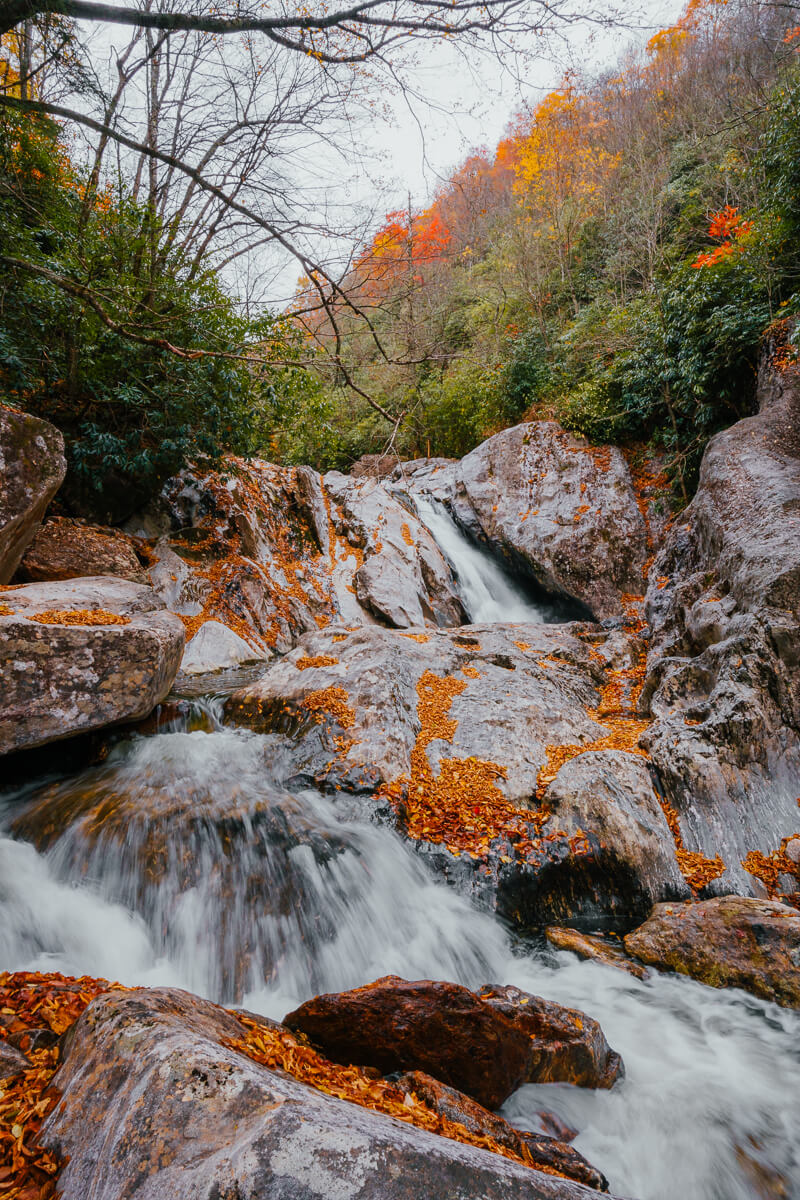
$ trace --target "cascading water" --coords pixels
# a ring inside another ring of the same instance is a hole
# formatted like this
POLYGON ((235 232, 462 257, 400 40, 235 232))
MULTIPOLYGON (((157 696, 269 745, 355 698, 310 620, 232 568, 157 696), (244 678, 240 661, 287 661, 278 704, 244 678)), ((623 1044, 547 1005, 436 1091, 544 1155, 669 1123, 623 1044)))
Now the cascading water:
POLYGON ((369 823, 354 801, 335 803, 314 791, 290 795, 277 786, 274 740, 244 731, 163 733, 118 747, 104 765, 68 782, 28 788, 6 801, 5 827, 40 846, 0 837, 0 965, 5 968, 57 970, 106 976, 131 984, 177 984, 221 1001, 239 997, 247 1006, 277 1017, 313 993, 359 985, 385 973, 449 979, 473 986, 502 981, 580 1008, 597 1018, 627 1064, 627 1079, 611 1092, 588 1092, 560 1085, 523 1087, 505 1109, 518 1125, 535 1127, 534 1112, 546 1107, 582 1131, 575 1145, 609 1176, 614 1192, 647 1200, 741 1200, 796 1195, 800 1182, 800 1107, 796 1104, 800 1046, 800 1015, 733 992, 716 992, 679 977, 656 976, 643 982, 598 964, 515 954, 501 925, 428 876, 412 850, 392 830, 369 823))
POLYGON ((415 495, 414 503, 420 518, 432 535, 451 566, 456 576, 464 605, 472 622, 478 624, 492 622, 551 622, 563 619, 552 604, 534 602, 524 590, 491 554, 470 540, 459 528, 442 504, 427 496, 415 495))

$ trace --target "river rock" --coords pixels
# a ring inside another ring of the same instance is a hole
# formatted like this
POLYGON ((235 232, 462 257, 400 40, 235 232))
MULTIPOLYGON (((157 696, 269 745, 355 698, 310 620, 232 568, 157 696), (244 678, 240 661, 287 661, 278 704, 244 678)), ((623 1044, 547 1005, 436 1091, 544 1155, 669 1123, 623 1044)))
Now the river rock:
POLYGON ((753 898, 727 896, 683 905, 657 905, 648 920, 625 938, 626 949, 634 956, 652 965, 686 974, 714 987, 739 987, 788 1007, 800 1007, 800 914, 794 909, 779 903, 753 898))
POLYGON ((498 1114, 490 1112, 466 1094, 444 1084, 422 1071, 404 1073, 396 1082, 398 1088, 446 1118, 465 1126, 471 1132, 486 1136, 524 1158, 527 1150, 536 1165, 555 1170, 569 1178, 601 1192, 608 1191, 608 1182, 599 1170, 595 1168, 579 1153, 566 1143, 541 1133, 518 1130, 498 1114))
POLYGON ((351 792, 373 797, 374 808, 410 836, 432 869, 484 907, 528 931, 555 923, 628 929, 642 921, 655 900, 689 894, 676 868, 674 848, 644 767, 627 756, 592 755, 587 766, 568 767, 550 798, 564 808, 565 820, 542 804, 538 778, 553 756, 567 746, 576 764, 610 731, 594 715, 606 675, 599 630, 579 625, 472 625, 453 630, 400 632, 374 627, 349 631, 334 627, 305 638, 282 661, 271 663, 260 680, 231 695, 226 707, 227 719, 276 736, 290 786, 316 786, 333 794, 351 792), (439 790, 429 818, 417 815, 408 798, 433 785, 439 790), (429 692, 433 702, 424 730, 422 717, 429 692), (420 770, 427 761, 432 777, 421 779, 420 770))
POLYGON ((550 822, 571 837, 582 831, 595 837, 607 848, 607 865, 602 887, 606 913, 618 925, 633 924, 644 917, 657 901, 690 899, 691 892, 678 866, 674 841, 654 788, 647 762, 640 756, 622 751, 607 750, 578 755, 563 766, 545 792, 542 801, 543 808, 551 813, 550 822), (608 882, 619 879, 618 891, 608 882))
POLYGON ((64 1063, 53 1080, 62 1097, 43 1127, 39 1141, 65 1162, 58 1179, 61 1200, 114 1200, 135 1194, 138 1200, 211 1200, 224 1196, 269 1197, 273 1200, 426 1200, 433 1196, 457 1196, 462 1200, 579 1200, 597 1194, 571 1181, 544 1174, 481 1149, 447 1139, 316 1090, 279 1071, 268 1070, 225 1043, 242 1037, 244 1029, 233 1014, 176 989, 137 990, 105 994, 89 1005, 69 1035, 64 1063))
POLYGON ((183 675, 203 675, 264 661, 268 652, 256 648, 227 625, 213 619, 204 622, 187 643, 181 662, 180 670, 183 675))
POLYGON ((0 405, 0 585, 8 583, 14 574, 26 549, 36 533, 48 505, 63 481, 66 470, 63 438, 60 432, 44 420, 0 405))
POLYGON ((774 348, 765 355, 759 377, 759 412, 711 438, 703 458, 697 493, 671 532, 651 571, 645 610, 652 635, 643 699, 655 720, 642 741, 649 750, 669 801, 678 813, 686 849, 722 858, 728 868, 709 890, 764 895, 776 886, 763 869, 763 857, 777 853, 782 840, 800 832, 800 509, 800 371, 775 365, 774 348))
POLYGON ((146 716, 168 692, 178 668, 184 641, 184 628, 177 617, 165 611, 155 591, 145 586, 106 576, 76 580, 22 585, 3 592, 0 607, 0 672, 4 681, 0 699, 0 753, 38 745, 128 719, 146 716))
POLYGON ((535 421, 508 428, 485 441, 456 464, 409 464, 410 491, 424 491, 445 503, 458 523, 478 540, 486 543, 517 571, 532 578, 546 593, 580 603, 599 620, 623 614, 623 594, 642 592, 644 567, 648 554, 648 530, 638 504, 627 463, 618 448, 594 446, 565 432, 553 421, 535 421))
POLYGON ((613 940, 607 936, 586 934, 568 927, 550 926, 545 931, 546 940, 557 949, 571 951, 584 960, 590 960, 622 970, 639 979, 646 979, 650 973, 648 968, 636 962, 628 956, 620 942, 613 940))
POLYGON ((288 1028, 302 1032, 328 1056, 341 1063, 375 1067, 384 1074, 395 1071, 422 1070, 472 1097, 486 1108, 497 1108, 526 1078, 531 1045, 527 1031, 518 1028, 500 1012, 460 985, 427 980, 411 982, 390 975, 360 988, 315 997, 283 1019, 288 1028))
POLYGON ((584 1013, 524 992, 511 985, 486 985, 477 992, 480 999, 502 1015, 529 1038, 529 1055, 525 1081, 533 1083, 566 1082, 577 1086, 593 1088, 610 1088, 625 1075, 621 1056, 608 1045, 599 1023, 584 1013))
POLYGON ((34 582, 69 579, 90 576, 111 575, 139 583, 147 583, 147 577, 135 551, 132 539, 121 531, 110 527, 93 525, 68 518, 51 518, 38 531, 25 553, 16 576, 17 580, 34 582))

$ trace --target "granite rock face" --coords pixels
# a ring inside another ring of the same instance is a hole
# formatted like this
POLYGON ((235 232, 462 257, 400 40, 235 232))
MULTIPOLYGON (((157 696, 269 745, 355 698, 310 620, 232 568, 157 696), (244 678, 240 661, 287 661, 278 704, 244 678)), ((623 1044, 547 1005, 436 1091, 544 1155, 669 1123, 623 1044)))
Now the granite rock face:
POLYGON ((457 463, 438 462, 406 464, 409 492, 421 491, 444 503, 460 526, 552 596, 580 603, 597 619, 621 616, 625 593, 641 593, 648 550, 648 529, 635 494, 628 465, 618 448, 593 446, 568 434, 554 421, 536 421, 509 428, 488 439, 457 463))
POLYGON ((625 938, 626 949, 634 956, 651 965, 689 975, 713 987, 739 987, 788 1007, 800 1007, 800 914, 794 909, 779 903, 747 897, 725 896, 693 904, 656 906, 648 920, 625 938))
POLYGON ((8 583, 13 576, 29 544, 35 536, 48 505, 63 481, 66 471, 63 436, 47 422, 31 415, 0 406, 0 585, 8 583))
POLYGON ((178 618, 165 610, 157 594, 149 587, 105 576, 94 578, 22 585, 3 592, 0 607, 0 673, 4 682, 0 698, 0 753, 39 745, 121 721, 146 716, 168 692, 178 668, 184 644, 184 627, 178 618))
POLYGON ((54 1079, 62 1098, 42 1129, 41 1143, 66 1160, 58 1181, 62 1200, 115 1200, 136 1194, 137 1200, 216 1200, 223 1196, 268 1197, 273 1200, 426 1200, 433 1196, 457 1197, 461 1200, 584 1200, 598 1193, 570 1180, 542 1173, 482 1149, 456 1142, 328 1095, 279 1072, 263 1067, 225 1043, 243 1037, 243 1027, 233 1014, 179 990, 159 989, 108 993, 90 1004, 69 1034, 64 1062, 54 1079))
POLYGON ((677 811, 687 849, 722 857, 728 869, 711 891, 762 895, 799 890, 796 874, 770 882, 761 859, 778 854, 781 842, 800 831, 800 495, 800 370, 776 365, 774 355, 766 354, 759 377, 759 412, 713 437, 704 455, 697 494, 672 530, 651 571, 646 603, 651 639, 643 701, 655 720, 642 742, 649 750, 668 799, 677 811))

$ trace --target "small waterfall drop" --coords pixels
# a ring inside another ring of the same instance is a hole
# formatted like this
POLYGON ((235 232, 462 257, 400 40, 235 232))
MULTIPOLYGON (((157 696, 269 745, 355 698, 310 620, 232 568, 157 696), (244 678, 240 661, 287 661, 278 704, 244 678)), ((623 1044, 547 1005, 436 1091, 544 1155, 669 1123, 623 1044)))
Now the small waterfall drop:
POLYGON ((462 600, 472 623, 507 622, 552 622, 560 619, 553 605, 535 603, 521 586, 490 553, 469 539, 456 524, 443 505, 430 497, 417 494, 414 498, 414 503, 421 520, 428 529, 456 575, 462 600))
POLYGON ((99 974, 125 983, 178 985, 225 1002, 234 999, 278 1019, 311 994, 359 985, 386 973, 448 979, 474 987, 486 982, 509 983, 591 1013, 626 1060, 627 1078, 610 1093, 547 1084, 522 1087, 504 1109, 518 1126, 536 1128, 534 1113, 544 1107, 582 1131, 575 1146, 609 1176, 614 1193, 643 1200, 743 1200, 797 1195, 800 1187, 800 1106, 796 1105, 800 1052, 800 1015, 734 991, 714 991, 682 977, 655 975, 646 981, 564 954, 549 957, 515 953, 502 925, 429 876, 410 846, 390 829, 372 824, 354 799, 333 800, 312 790, 290 795, 278 785, 275 742, 268 736, 219 729, 209 733, 169 732, 118 746, 106 763, 66 782, 26 788, 7 801, 0 847, 0 964, 4 968, 99 974), (753 1180, 777 1179, 770 1193, 753 1180))

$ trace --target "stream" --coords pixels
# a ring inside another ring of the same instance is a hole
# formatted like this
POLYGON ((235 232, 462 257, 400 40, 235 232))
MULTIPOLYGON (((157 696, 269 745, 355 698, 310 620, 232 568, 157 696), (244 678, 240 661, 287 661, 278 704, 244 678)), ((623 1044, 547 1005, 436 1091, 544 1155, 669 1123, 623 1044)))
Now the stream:
MULTIPOLYGON (((514 943, 502 925, 429 875, 421 860, 392 829, 371 822, 363 801, 281 788, 283 748, 276 738, 222 726, 218 700, 198 703, 205 731, 177 722, 169 731, 118 743, 104 763, 69 779, 38 780, 3 795, 0 821, 0 968, 85 973, 132 984, 180 986, 222 1003, 239 1003, 277 1019, 315 993, 358 986, 384 974, 451 980, 471 986, 504 982, 584 1010, 600 1021, 611 1045, 623 1055, 628 1075, 612 1092, 593 1092, 562 1085, 524 1086, 507 1102, 503 1113, 518 1126, 536 1128, 535 1112, 546 1108, 581 1131, 574 1146, 607 1175, 614 1193, 645 1200, 756 1200, 800 1195, 800 1015, 733 990, 719 992, 678 976, 654 975, 643 982, 613 968, 514 943)), ((548 619, 488 557, 473 548, 442 513, 432 507, 424 518, 457 571, 472 619, 548 619)))

